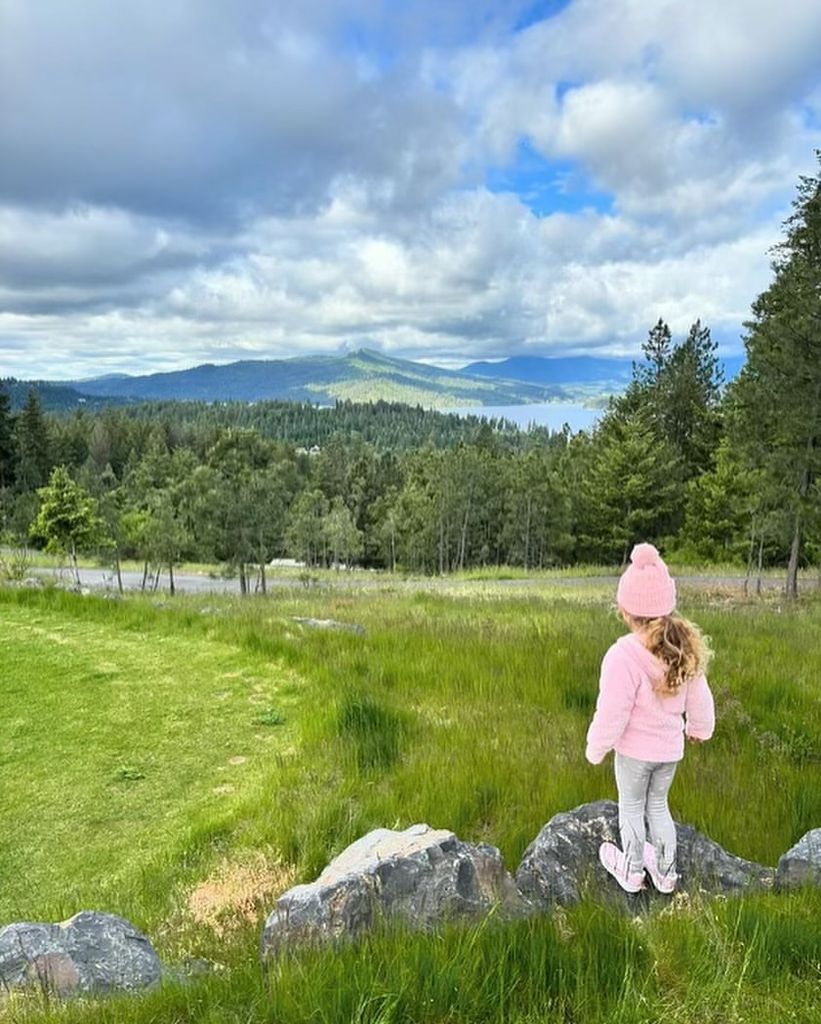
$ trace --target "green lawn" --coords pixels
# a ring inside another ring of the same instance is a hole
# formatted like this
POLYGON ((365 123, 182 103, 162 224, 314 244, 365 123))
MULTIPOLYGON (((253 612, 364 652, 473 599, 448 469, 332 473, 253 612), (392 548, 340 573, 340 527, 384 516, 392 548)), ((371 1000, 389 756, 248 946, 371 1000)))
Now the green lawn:
MULTIPOLYGON (((263 979, 255 959, 262 917, 283 886, 314 877, 329 858, 369 828, 425 821, 468 840, 494 842, 513 871, 525 847, 552 814, 616 792, 609 765, 592 768, 583 759, 583 739, 595 698, 600 655, 621 630, 601 586, 503 593, 490 582, 435 593, 281 591, 265 599, 106 600, 57 591, 0 591, 4 699, 0 728, 0 920, 57 920, 86 907, 121 913, 145 929, 167 961, 202 955, 226 967, 216 976, 140 998, 54 1010, 15 1000, 6 1011, 21 1021, 481 1021, 762 1021, 782 1005, 786 1019, 810 1022, 821 977, 821 899, 818 892, 691 906, 635 924, 589 903, 563 917, 509 928, 445 929, 438 937, 389 934, 352 949, 294 957, 263 979), (312 630, 292 621, 298 614, 362 624, 366 634, 312 630), (196 897, 212 899, 212 913, 198 913, 196 897)), ((672 792, 673 811, 739 855, 771 864, 807 829, 821 825, 821 699, 816 678, 821 655, 821 603, 809 599, 794 608, 691 594, 686 609, 714 639, 718 728, 713 742, 689 750, 672 792)))
POLYGON ((145 871, 158 863, 182 861, 197 830, 231 819, 246 800, 264 786, 274 760, 288 745, 294 728, 287 722, 300 685, 293 672, 241 644, 227 642, 201 628, 186 628, 145 604, 141 614, 92 599, 85 604, 56 593, 23 602, 3 594, 0 639, 3 646, 4 712, 0 729, 0 785, 5 798, 0 805, 0 861, 4 883, 0 891, 0 920, 57 916, 91 904, 116 908, 120 899, 131 901, 145 871), (282 711, 286 724, 275 727, 258 722, 272 706, 282 711))

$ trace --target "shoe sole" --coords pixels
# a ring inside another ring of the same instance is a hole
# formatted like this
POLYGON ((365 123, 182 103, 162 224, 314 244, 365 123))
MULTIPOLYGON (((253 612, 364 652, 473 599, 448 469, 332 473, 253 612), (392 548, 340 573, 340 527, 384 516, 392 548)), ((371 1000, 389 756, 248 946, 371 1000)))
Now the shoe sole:
POLYGON ((602 851, 602 847, 599 848, 599 859, 603 867, 624 891, 630 894, 635 894, 641 892, 645 887, 643 883, 634 887, 630 886, 628 883, 612 870, 605 861, 602 851))

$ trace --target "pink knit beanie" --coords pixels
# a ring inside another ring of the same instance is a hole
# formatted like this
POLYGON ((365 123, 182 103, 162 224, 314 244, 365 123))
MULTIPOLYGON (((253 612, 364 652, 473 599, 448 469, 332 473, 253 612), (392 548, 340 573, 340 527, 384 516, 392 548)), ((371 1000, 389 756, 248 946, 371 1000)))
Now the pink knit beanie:
POLYGON ((617 593, 617 600, 620 607, 633 616, 644 618, 653 618, 668 615, 674 610, 676 603, 676 589, 674 580, 670 577, 667 567, 656 548, 647 542, 634 546, 631 555, 631 563, 620 578, 617 593))

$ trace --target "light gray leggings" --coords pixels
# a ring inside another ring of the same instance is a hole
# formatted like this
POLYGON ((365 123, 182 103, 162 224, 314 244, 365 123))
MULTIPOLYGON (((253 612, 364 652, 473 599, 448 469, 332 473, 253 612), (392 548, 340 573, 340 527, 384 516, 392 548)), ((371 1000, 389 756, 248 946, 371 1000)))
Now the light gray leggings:
POLYGON ((675 825, 668 806, 667 797, 678 762, 654 763, 631 758, 616 752, 615 757, 615 772, 619 801, 619 821, 622 849, 627 858, 629 872, 642 872, 644 867, 645 817, 651 843, 655 849, 657 866, 663 875, 675 871, 676 845, 675 825))

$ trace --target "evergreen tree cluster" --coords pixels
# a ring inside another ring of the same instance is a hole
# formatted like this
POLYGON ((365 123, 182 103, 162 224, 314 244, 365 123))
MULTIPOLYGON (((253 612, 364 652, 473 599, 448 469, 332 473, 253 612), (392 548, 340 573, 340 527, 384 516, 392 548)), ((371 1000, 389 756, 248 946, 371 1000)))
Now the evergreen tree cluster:
POLYGON ((233 568, 247 591, 252 569, 264 589, 266 563, 284 555, 310 565, 353 565, 443 573, 478 566, 509 564, 527 569, 580 563, 623 564, 636 541, 652 540, 682 560, 786 565, 788 593, 796 594, 798 566, 819 560, 821 551, 821 177, 802 178, 783 242, 774 250, 773 283, 754 303, 745 338, 747 362, 738 379, 725 388, 709 328, 696 319, 685 338, 676 341, 662 319, 651 328, 627 390, 613 401, 592 433, 521 431, 508 422, 463 418, 392 403, 339 403, 331 410, 304 403, 149 403, 82 410, 67 416, 45 415, 33 390, 18 413, 12 413, 8 392, 0 386, 0 524, 6 543, 32 540, 72 554, 84 548, 107 552, 115 566, 124 554, 171 570, 184 559, 218 560, 233 568))

